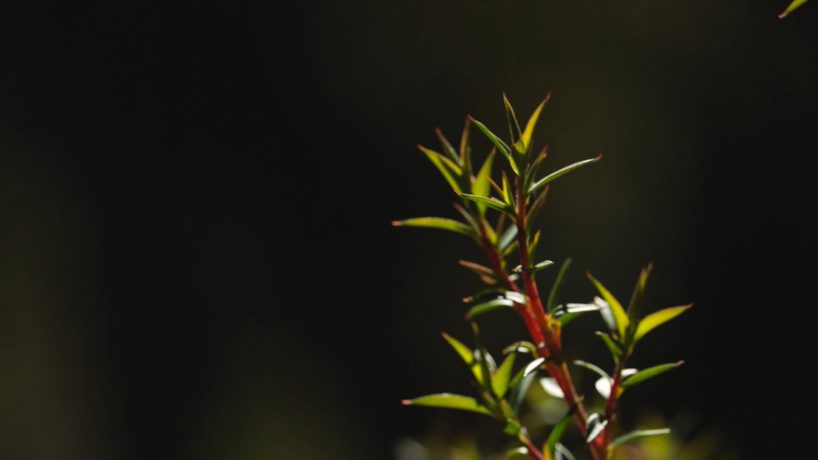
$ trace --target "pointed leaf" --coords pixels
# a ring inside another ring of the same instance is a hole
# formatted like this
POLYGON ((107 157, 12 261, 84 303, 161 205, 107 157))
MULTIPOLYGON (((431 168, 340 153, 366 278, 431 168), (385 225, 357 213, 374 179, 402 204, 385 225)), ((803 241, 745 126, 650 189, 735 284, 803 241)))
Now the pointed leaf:
POLYGON ((482 123, 472 118, 471 121, 492 143, 502 155, 506 158, 515 174, 519 176, 520 172, 516 163, 511 155, 511 150, 509 146, 496 135, 492 132, 482 123))
MULTIPOLYGON (((545 260, 538 263, 529 269, 533 273, 540 271, 554 264, 554 262, 550 260, 545 260)), ((520 264, 513 269, 513 272, 520 273, 524 270, 520 264)))
POLYGON ((652 264, 648 264, 640 273, 638 280, 631 297, 627 312, 632 325, 636 324, 641 309, 647 282, 652 269, 652 264))
POLYGON ((622 383, 622 388, 629 388, 647 380, 679 367, 685 362, 680 360, 679 362, 659 365, 644 369, 625 379, 622 383))
POLYGON ((596 335, 600 337, 607 348, 608 348, 615 363, 618 363, 622 355, 622 350, 609 334, 603 332, 597 331, 596 335))
POLYGON ((564 433, 571 422, 574 413, 569 413, 553 428, 547 439, 545 448, 551 455, 555 455, 555 450, 558 443, 561 439, 564 433))
POLYGON ((462 222, 451 219, 438 217, 418 217, 397 221, 393 221, 392 225, 397 227, 402 226, 428 228, 438 229, 450 231, 474 238, 476 235, 472 228, 462 222))
POLYGON ((531 362, 525 367, 523 372, 523 376, 533 373, 546 361, 546 358, 542 357, 536 359, 531 362))
MULTIPOLYGON (((472 186, 472 194, 476 196, 488 197, 490 192, 491 184, 490 178, 494 154, 493 152, 489 154, 479 172, 472 186)), ((481 216, 485 214, 486 205, 483 203, 477 202, 478 211, 481 216)))
POLYGON ((559 320, 560 324, 563 326, 567 325, 575 319, 584 314, 590 312, 595 312, 599 311, 601 307, 595 303, 569 303, 564 306, 560 305, 557 308, 553 313, 554 317, 559 320))
POLYGON ((575 458, 571 452, 561 443, 557 443, 555 447, 555 451, 554 460, 575 460, 575 458))
POLYGON ((509 383, 511 378, 511 374, 516 356, 515 352, 509 354, 492 377, 492 388, 496 396, 502 399, 509 387, 509 383))
POLYGON ((502 191, 503 201, 508 205, 513 207, 512 189, 505 171, 502 171, 502 191))
POLYGON ((517 413, 521 405, 527 394, 531 384, 537 376, 533 373, 523 376, 523 372, 521 370, 512 380, 509 385, 512 390, 509 398, 509 402, 514 412, 517 413))
POLYGON ((571 259, 566 259, 562 264, 554 283, 549 293, 547 301, 547 311, 552 314, 556 308, 560 291, 564 283, 566 274, 571 265, 571 259))
POLYGON ((591 363, 585 361, 579 360, 575 360, 574 363, 579 366, 583 367, 597 374, 601 377, 610 379, 611 377, 603 370, 599 367, 591 363))
POLYGON ((485 313, 501 309, 513 308, 514 304, 512 300, 499 298, 501 299, 495 299, 474 306, 469 309, 466 315, 466 319, 470 320, 485 313))
POLYGON ((537 351, 536 346, 532 343, 528 341, 519 341, 510 345, 503 349, 503 353, 505 354, 513 352, 522 353, 527 353, 532 355, 536 355, 537 351))
POLYGON ((544 106, 548 101, 550 97, 550 93, 537 107, 532 114, 528 121, 521 137, 522 144, 524 145, 526 152, 529 152, 531 148, 533 135, 535 128, 542 110, 544 106))
POLYGON ((462 171, 454 162, 437 152, 418 145, 418 148, 422 151, 438 170, 451 187, 456 193, 461 193, 462 190, 457 179, 457 177, 461 175, 462 171))
MULTIPOLYGON (((609 377, 600 377, 595 383, 595 388, 600 395, 605 399, 609 399, 611 391, 613 384, 613 379, 609 377)), ((621 372, 621 376, 625 377, 636 374, 638 370, 631 368, 625 369, 621 372)), ((621 393, 621 387, 620 389, 620 395, 621 393)))
POLYGON ((635 340, 639 340, 645 335, 657 327, 669 321, 683 313, 692 307, 692 303, 688 305, 666 308, 650 314, 641 320, 635 332, 635 340))
POLYGON ((556 398, 563 399, 565 398, 564 392, 555 379, 551 377, 544 377, 539 379, 540 384, 544 391, 551 396, 556 398))
POLYGON ((465 119, 464 125, 461 136, 459 147, 459 153, 461 160, 460 162, 463 166, 466 173, 470 175, 472 173, 471 162, 471 149, 469 144, 470 136, 471 119, 467 116, 465 119))
POLYGON ((516 239, 518 232, 517 226, 512 224, 506 229, 500 237, 498 241, 498 247, 501 251, 506 249, 516 239))
POLYGON ((474 356, 474 351, 461 342, 445 333, 441 336, 448 342, 461 358, 470 368, 478 383, 482 385, 484 384, 483 372, 480 365, 474 356))
POLYGON ((780 14, 779 13, 779 18, 782 19, 786 17, 796 9, 798 8, 807 2, 807 0, 793 0, 788 6, 785 11, 780 14))
POLYGON ((513 208, 501 201, 495 198, 480 196, 470 194, 460 193, 461 198, 480 204, 484 205, 495 210, 509 214, 513 216, 514 212, 513 208))
POLYGON ((580 161, 564 167, 548 175, 532 184, 527 193, 532 194, 543 188, 544 186, 557 179, 584 166, 591 164, 601 159, 601 155, 597 156, 597 157, 580 161))
POLYGON ((660 428, 662 429, 640 430, 636 430, 618 437, 611 442, 610 448, 614 449, 620 446, 634 441, 641 438, 653 436, 666 435, 672 431, 668 428, 660 428))
POLYGON ((620 337, 625 337, 626 330, 629 324, 629 320, 627 314, 617 299, 598 281, 588 272, 588 277, 597 289, 600 294, 609 306, 611 311, 613 314, 620 337))
POLYGON ((440 129, 436 127, 435 132, 437 137, 443 149, 450 158, 462 168, 462 161, 458 154, 440 129))
POLYGON ((509 130, 510 137, 513 142, 515 139, 519 139, 522 135, 521 129, 515 113, 512 106, 510 102, 505 94, 503 94, 503 100, 506 113, 509 130))
POLYGON ((599 414, 593 413, 588 417, 586 425, 588 434, 586 438, 586 442, 590 443, 603 432, 608 422, 608 421, 603 419, 599 414))
POLYGON ((490 410, 475 399, 470 397, 448 393, 439 393, 402 401, 403 405, 410 405, 447 408, 474 412, 490 416, 493 416, 490 410))

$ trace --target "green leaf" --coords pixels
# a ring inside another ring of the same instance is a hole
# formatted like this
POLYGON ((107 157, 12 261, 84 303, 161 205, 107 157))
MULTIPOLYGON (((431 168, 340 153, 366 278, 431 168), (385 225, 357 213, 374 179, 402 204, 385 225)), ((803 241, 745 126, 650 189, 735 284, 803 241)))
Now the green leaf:
POLYGON ((691 308, 692 304, 688 305, 666 308, 650 314, 641 320, 635 332, 635 340, 639 340, 645 335, 657 327, 673 319, 691 308))
POLYGON ((506 229, 500 237, 498 241, 498 248, 502 251, 509 247, 510 244, 515 241, 518 234, 517 226, 512 224, 506 229))
POLYGON ((422 151, 438 170, 454 191, 459 194, 462 190, 456 177, 458 177, 462 174, 462 170, 451 160, 437 152, 426 148, 418 144, 418 148, 422 151))
POLYGON ((807 0, 793 0, 788 6, 785 11, 780 14, 778 18, 782 19, 786 17, 796 9, 798 8, 807 2, 807 0))
POLYGON ((564 167, 548 175, 532 184, 528 190, 528 194, 532 194, 543 188, 544 186, 557 179, 575 170, 600 160, 603 156, 599 155, 597 157, 580 161, 564 167))
POLYGON ((502 173, 502 189, 503 201, 508 205, 513 207, 513 202, 512 189, 509 180, 504 170, 502 173))
POLYGON ((474 351, 461 342, 445 333, 441 336, 448 342, 461 358, 470 368, 478 383, 484 386, 484 381, 483 372, 479 362, 475 357, 474 351))
POLYGON ((652 269, 652 264, 648 264, 640 273, 637 283, 632 294, 628 309, 629 320, 635 325, 641 310, 643 300, 647 282, 652 269))
POLYGON ((492 380, 492 388, 495 395, 499 398, 503 398, 506 392, 509 387, 509 383, 511 378, 511 374, 516 356, 516 353, 512 352, 506 358, 494 374, 492 380))
POLYGON ((472 169, 471 166, 471 149, 469 144, 470 136, 471 118, 467 116, 465 119, 464 125, 461 136, 459 148, 459 152, 461 160, 460 162, 463 166, 467 174, 471 174, 472 169))
POLYGON ((513 208, 501 201, 496 199, 496 198, 480 196, 470 194, 460 193, 461 198, 480 204, 484 205, 495 210, 506 213, 512 216, 515 214, 513 208))
POLYGON ((471 122, 487 137, 507 160, 514 173, 519 176, 520 172, 516 163, 511 155, 511 150, 509 146, 483 124, 475 119, 471 118, 471 122))
POLYGON ((613 339, 609 334, 603 332, 597 331, 596 335, 600 337, 607 348, 608 348, 615 363, 618 363, 623 353, 622 349, 620 347, 613 339))
POLYGON ((408 400, 403 400, 401 404, 406 405, 436 407, 454 409, 474 412, 490 416, 494 416, 488 408, 481 404, 475 398, 455 394, 445 393, 429 395, 423 396, 408 400))
POLYGON ((571 259, 566 259, 562 264, 554 283, 549 293, 547 301, 547 311, 552 314, 556 308, 560 291, 564 283, 566 275, 571 263, 571 259))
POLYGON ((531 384, 532 384, 536 377, 536 373, 533 373, 523 376, 523 371, 520 371, 512 380, 509 386, 513 389, 512 390, 509 398, 509 402, 514 412, 518 412, 521 405, 526 396, 531 384))
POLYGON ((545 449, 552 455, 554 455, 556 446, 561 439, 564 433, 571 422, 573 415, 573 411, 565 416, 552 430, 547 439, 545 449))
MULTIPOLYGON (((472 194, 476 196, 488 197, 491 189, 491 182, 490 178, 493 160, 494 158, 494 154, 493 152, 489 154, 479 172, 472 186, 472 194)), ((483 203, 477 202, 478 211, 481 216, 485 214, 486 205, 483 203)))
POLYGON ((526 353, 536 356, 537 350, 536 346, 532 343, 528 341, 518 341, 508 346, 503 349, 503 353, 506 354, 511 352, 526 353))
POLYGON ((685 362, 683 361, 677 361, 679 362, 654 366, 640 371, 629 377, 622 382, 622 388, 629 388, 647 380, 679 367, 685 362))
POLYGON ((564 306, 560 305, 553 313, 555 318, 559 320, 561 325, 564 326, 585 313, 599 311, 601 307, 594 303, 569 303, 564 306))
POLYGON ((587 275, 600 294, 607 303, 614 317, 618 332, 620 337, 624 338, 629 322, 628 316, 627 314, 619 302, 606 288, 589 273, 587 275))
POLYGON ((557 443, 555 447, 555 451, 554 460, 575 460, 575 458, 571 452, 561 443, 557 443))
POLYGON ((532 361, 524 368, 523 373, 523 377, 533 373, 538 370, 541 365, 546 361, 547 358, 541 357, 532 361))
POLYGON ((542 191, 534 201, 530 207, 527 213, 527 218, 526 227, 529 232, 536 224, 536 220, 538 216, 546 201, 549 191, 549 187, 545 187, 542 191))
POLYGON ((500 298, 501 299, 494 299, 484 303, 471 307, 466 314, 466 319, 470 320, 475 317, 491 311, 509 308, 513 308, 514 304, 512 300, 500 298))
POLYGON ((452 219, 437 217, 418 217, 397 221, 393 221, 391 225, 398 227, 402 226, 426 228, 445 230, 461 234, 472 238, 476 238, 476 235, 471 227, 461 222, 452 219))
POLYGON ((435 132, 443 149, 450 158, 462 168, 462 161, 458 154, 440 129, 436 127, 435 132))
POLYGON ((599 367, 591 363, 585 361, 579 360, 575 360, 574 363, 579 366, 583 367, 597 374, 601 377, 610 379, 611 377, 603 370, 599 367))
POLYGON ((523 447, 519 447, 517 448, 511 449, 506 452, 505 457, 506 460, 521 460, 530 459, 527 448, 523 447))
POLYGON ((506 113, 509 130, 510 137, 513 142, 515 138, 519 139, 522 135, 521 129, 515 113, 512 106, 510 102, 505 94, 503 94, 503 101, 506 113))
MULTIPOLYGON (((538 272, 554 264, 554 262, 550 260, 545 260, 536 264, 532 267, 530 269, 531 272, 534 273, 538 272)), ((520 273, 524 270, 521 265, 519 265, 512 270, 516 273, 520 273)))
POLYGON ((550 93, 537 107, 532 114, 527 123, 520 140, 521 140, 525 148, 526 153, 531 150, 533 134, 537 123, 543 108, 550 98, 550 93))
POLYGON ((610 443, 610 448, 614 449, 620 446, 634 441, 641 438, 653 436, 666 435, 672 431, 668 428, 663 428, 659 429, 641 430, 636 430, 618 437, 610 443))

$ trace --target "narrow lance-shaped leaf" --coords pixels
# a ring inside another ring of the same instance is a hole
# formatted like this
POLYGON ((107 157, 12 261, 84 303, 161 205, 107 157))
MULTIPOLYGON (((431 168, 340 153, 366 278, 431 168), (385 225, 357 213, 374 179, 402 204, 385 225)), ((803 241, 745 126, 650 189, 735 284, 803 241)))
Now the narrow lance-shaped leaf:
POLYGON ((603 419, 599 414, 595 413, 589 416, 586 423, 587 427, 587 433, 586 442, 590 443, 603 432, 608 422, 608 421, 603 419))
POLYGON ((614 449, 620 446, 634 441, 638 439, 652 436, 667 435, 672 431, 668 428, 660 428, 662 429, 639 430, 633 431, 616 438, 610 443, 610 448, 614 449))
POLYGON ((601 307, 595 303, 570 303, 563 306, 559 306, 553 313, 555 318, 559 320, 560 324, 564 326, 568 324, 580 316, 589 312, 595 312, 599 311, 601 307))
POLYGON ((779 13, 779 18, 782 19, 786 17, 795 10, 807 2, 807 0, 793 0, 788 6, 785 10, 785 11, 780 14, 779 13))
POLYGON ((543 108, 550 98, 550 92, 546 97, 537 107, 532 114, 528 121, 521 137, 521 141, 525 148, 526 153, 531 150, 533 134, 537 123, 543 108))
POLYGON ((512 156, 510 147, 495 134, 488 129, 484 124, 471 117, 471 122, 487 137, 507 160, 514 173, 519 176, 520 172, 516 163, 512 156))
POLYGON ((599 367, 591 363, 585 361, 579 360, 574 361, 575 364, 590 370, 597 374, 601 377, 610 379, 610 376, 603 370, 599 367))
POLYGON ((516 236, 517 237, 518 232, 517 225, 511 224, 503 233, 499 238, 498 243, 498 248, 502 251, 509 247, 510 244, 515 241, 516 236))
POLYGON ((602 297, 607 302, 614 317, 619 335, 620 337, 624 338, 629 322, 628 316, 627 314, 617 299, 597 280, 588 272, 588 277, 594 285, 602 297))
POLYGON ((509 386, 514 363, 516 357, 516 353, 512 351, 506 358, 492 377, 492 389, 497 397, 502 398, 505 394, 509 386))
POLYGON ((571 452, 561 443, 557 443, 555 447, 554 460, 575 460, 575 458, 571 452))
POLYGON ((462 191, 457 178, 461 175, 462 171, 454 162, 437 152, 426 148, 418 144, 418 148, 422 151, 438 170, 451 187, 456 193, 461 193, 462 191))
POLYGON ((503 353, 506 354, 513 352, 523 353, 527 353, 532 355, 536 355, 537 351, 536 346, 532 343, 528 341, 518 341, 508 346, 503 349, 503 353))
POLYGON ((635 340, 639 340, 645 335, 657 327, 673 319, 686 311, 692 307, 692 303, 688 305, 666 308, 650 314, 641 320, 635 332, 635 340))
POLYGON ((582 167, 600 160, 603 156, 599 155, 597 157, 580 161, 564 167, 548 175, 531 185, 528 191, 529 194, 533 194, 551 182, 561 177, 582 167))
MULTIPOLYGON (((491 184, 490 176, 494 157, 494 152, 489 154, 479 172, 472 186, 472 194, 476 196, 488 197, 489 195, 491 184)), ((478 211, 481 216, 485 214, 486 203, 476 202, 478 209, 478 211)))
MULTIPOLYGON (((529 268, 529 271, 535 273, 553 265, 555 263, 550 260, 545 260, 535 264, 534 266, 529 268)), ((523 268, 520 264, 513 269, 513 272, 518 273, 523 272, 523 268)))
POLYGON ((513 216, 514 210, 510 206, 499 200, 495 198, 480 196, 469 194, 461 193, 460 196, 464 199, 480 204, 484 205, 495 210, 509 214, 513 216))
POLYGON ((648 264, 640 273, 638 280, 631 297, 627 312, 632 325, 635 325, 641 312, 640 313, 648 279, 652 270, 652 264, 648 264))
POLYGON ((471 160, 471 150, 469 141, 470 137, 471 119, 467 116, 465 119, 460 141, 459 149, 459 153, 461 160, 460 162, 463 166, 468 176, 472 175, 471 160))
POLYGON ((493 416, 490 410, 475 399, 471 397, 448 393, 442 393, 418 397, 413 399, 403 400, 401 404, 406 405, 436 407, 460 410, 474 412, 490 416, 493 416))
POLYGON ((470 320, 485 313, 496 310, 513 308, 514 304, 512 300, 500 298, 502 299, 495 299, 474 306, 469 309, 466 315, 466 319, 470 320))
POLYGON ((570 267, 571 259, 566 259, 562 264, 554 283, 549 293, 547 300, 547 311, 552 314, 556 308, 560 291, 564 283, 567 271, 570 267))
POLYGON ((510 138, 513 143, 515 139, 521 139, 522 133, 520 126, 513 108, 510 102, 505 93, 503 95, 503 101, 506 113, 509 131, 510 138))
POLYGON ((436 128, 435 133, 443 149, 450 158, 462 168, 462 161, 457 152, 448 140, 440 129, 441 128, 436 128))
POLYGON ((640 371, 629 377, 622 382, 622 388, 629 388, 650 379, 669 371, 677 368, 684 364, 684 361, 677 361, 679 362, 654 366, 640 371))
POLYGON ((448 342, 461 358, 470 368, 477 381, 482 385, 484 384, 483 372, 481 367, 474 356, 474 351, 461 342, 447 334, 443 332, 442 337, 448 342))
POLYGON ((451 219, 438 217, 419 217, 402 220, 393 221, 391 225, 398 227, 402 226, 437 229, 449 231, 461 234, 472 238, 476 237, 473 229, 469 226, 462 222, 451 219))
POLYGON ((561 439, 568 426, 571 422, 573 415, 573 411, 572 411, 564 417, 557 425, 555 425, 548 437, 546 443, 544 450, 546 450, 549 454, 554 455, 556 446, 561 439))
POLYGON ((619 345, 613 340, 609 334, 602 332, 597 331, 596 335, 600 337, 607 348, 608 348, 615 363, 619 363, 621 357, 623 352, 619 345))

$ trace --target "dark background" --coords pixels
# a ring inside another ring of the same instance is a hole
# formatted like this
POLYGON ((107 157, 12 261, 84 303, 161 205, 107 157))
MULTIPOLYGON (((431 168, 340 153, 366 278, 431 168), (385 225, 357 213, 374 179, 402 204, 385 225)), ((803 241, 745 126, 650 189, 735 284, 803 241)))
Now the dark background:
MULTIPOLYGON (((466 339, 459 298, 478 286, 454 261, 477 254, 454 235, 389 228, 389 220, 420 215, 451 215, 452 195, 414 145, 433 145, 435 125, 456 138, 466 112, 503 131, 502 90, 526 116, 548 90, 554 94, 536 138, 551 145, 550 169, 603 152, 604 162, 559 182, 542 217, 548 258, 574 257, 575 268, 565 297, 585 301, 594 294, 581 272, 589 268, 621 297, 627 297, 640 267, 651 260, 656 266, 648 300, 656 307, 696 302, 696 309, 647 341, 638 365, 685 358, 687 366, 626 402, 626 412, 658 408, 669 420, 682 413, 703 430, 713 427, 746 458, 808 458, 812 398, 814 283, 815 118, 818 93, 818 6, 809 3, 784 22, 775 18, 786 2, 673 2, 433 1, 405 2, 312 0, 278 5, 268 2, 130 2, 30 4, 21 12, 2 7, 0 94, 0 239, 0 457, 12 459, 163 458, 392 458, 393 444, 405 436, 422 438, 432 423, 481 427, 492 422, 399 407, 401 398, 439 390, 464 390, 467 377, 437 334, 444 329, 466 339)), ((501 316, 484 328, 497 348, 523 333, 515 319, 501 316)), ((602 348, 585 333, 569 336, 573 352, 604 362, 602 348)))

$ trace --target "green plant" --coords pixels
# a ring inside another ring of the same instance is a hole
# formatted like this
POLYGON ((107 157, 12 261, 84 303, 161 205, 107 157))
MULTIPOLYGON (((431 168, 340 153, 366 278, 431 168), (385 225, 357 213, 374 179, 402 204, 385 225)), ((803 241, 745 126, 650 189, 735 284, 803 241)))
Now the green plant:
POLYGON ((785 10, 780 15, 779 13, 779 18, 782 19, 786 17, 795 10, 807 2, 807 0, 792 0, 791 2, 785 10))
POLYGON ((477 120, 467 117, 457 150, 440 131, 436 130, 443 154, 420 145, 420 150, 434 165, 461 201, 453 205, 462 220, 439 217, 421 217, 392 222, 396 226, 432 228, 453 232, 470 238, 481 248, 487 260, 487 265, 461 259, 460 264, 477 275, 486 286, 465 300, 469 305, 465 319, 471 323, 476 346, 472 348, 444 333, 444 338, 471 370, 478 398, 447 393, 429 395, 403 401, 405 405, 429 406, 471 411, 491 417, 502 423, 505 432, 523 444, 516 450, 535 459, 574 458, 561 442, 564 432, 573 422, 594 460, 610 459, 616 447, 640 438, 668 433, 668 429, 640 430, 615 436, 618 401, 624 391, 681 365, 681 361, 640 370, 629 368, 628 364, 641 337, 687 310, 690 305, 662 309, 644 316, 642 301, 651 266, 643 269, 626 309, 598 280, 587 274, 600 296, 588 303, 559 303, 560 291, 570 266, 570 259, 563 263, 548 294, 541 297, 536 274, 552 266, 553 261, 536 259, 542 232, 534 228, 535 218, 543 206, 552 182, 569 173, 600 160, 600 156, 572 164, 545 175, 539 174, 547 158, 547 147, 533 155, 533 132, 548 97, 535 109, 525 126, 521 126, 508 99, 503 97, 511 142, 507 143, 477 120), (563 352, 562 329, 579 316, 590 312, 599 312, 608 330, 597 334, 612 356, 613 370, 609 373, 584 360, 572 363, 599 375, 595 386, 604 399, 604 411, 589 414, 575 384, 563 352), (522 422, 523 400, 534 381, 565 401, 565 413, 539 448, 522 422), (530 339, 510 344, 503 352, 506 356, 499 367, 481 342, 477 319, 501 309, 515 310, 525 325, 530 339), (477 169, 470 145, 472 125, 488 139, 493 147, 477 169), (498 175, 495 169, 498 152, 504 166, 498 175), (549 377, 538 378, 539 370, 544 370, 549 377), (520 357, 530 355, 528 362, 522 365, 520 357))

